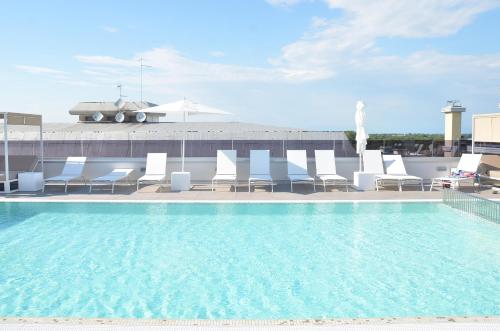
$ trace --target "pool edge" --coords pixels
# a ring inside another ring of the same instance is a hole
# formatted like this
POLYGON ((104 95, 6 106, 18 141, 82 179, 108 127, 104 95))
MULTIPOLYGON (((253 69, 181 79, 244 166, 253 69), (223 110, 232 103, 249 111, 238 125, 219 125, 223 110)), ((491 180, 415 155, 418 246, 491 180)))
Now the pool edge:
POLYGON ((495 325, 500 325, 500 315, 498 316, 461 316, 419 317, 396 317, 374 318, 303 319, 296 320, 290 319, 268 320, 184 320, 160 319, 111 318, 43 317, 0 317, 0 325, 39 325, 43 324, 56 325, 83 325, 90 326, 97 325, 120 326, 215 326, 315 326, 365 325, 408 324, 437 324, 450 323, 454 324, 469 323, 483 323, 495 325))

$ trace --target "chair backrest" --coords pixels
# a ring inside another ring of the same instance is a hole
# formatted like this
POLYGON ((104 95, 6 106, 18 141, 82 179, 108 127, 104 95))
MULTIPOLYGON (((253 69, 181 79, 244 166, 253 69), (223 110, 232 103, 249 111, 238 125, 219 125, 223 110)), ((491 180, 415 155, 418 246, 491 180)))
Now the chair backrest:
POLYGON ((68 157, 66 160, 64 167, 62 171, 61 175, 68 176, 81 176, 83 172, 84 166, 86 161, 86 157, 68 157))
POLYGON ((307 157, 306 150, 287 150, 287 166, 289 175, 308 175, 307 166, 307 157))
POLYGON ((383 155, 383 160, 386 172, 386 174, 393 175, 407 175, 407 174, 404 163, 402 159, 401 155, 383 155))
POLYGON ((270 175, 270 150, 250 150, 250 175, 270 175))
POLYGON ((482 154, 462 154, 462 155, 458 164, 457 169, 457 170, 462 171, 474 173, 478 171, 478 168, 480 164, 482 156, 482 154))
POLYGON ((217 150, 217 168, 216 173, 224 175, 236 175, 236 168, 237 154, 236 150, 217 150))
POLYGON ((363 171, 367 173, 382 174, 384 174, 384 166, 381 151, 379 150, 365 150, 363 154, 363 171))
POLYGON ((315 150, 315 154, 316 174, 319 175, 329 175, 336 174, 335 150, 315 150))
POLYGON ((167 161, 167 153, 148 153, 147 156, 146 165, 146 169, 145 174, 148 175, 165 175, 166 173, 167 161))

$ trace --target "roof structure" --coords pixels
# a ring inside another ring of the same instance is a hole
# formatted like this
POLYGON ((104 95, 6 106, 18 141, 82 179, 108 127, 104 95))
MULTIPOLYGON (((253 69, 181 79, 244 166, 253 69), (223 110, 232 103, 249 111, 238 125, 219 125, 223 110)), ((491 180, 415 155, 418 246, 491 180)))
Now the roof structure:
MULTIPOLYGON (((231 122, 161 122, 157 123, 44 123, 44 140, 170 140, 181 140, 185 132, 187 140, 348 140, 343 131, 309 131, 301 129, 249 123, 231 122)), ((9 130, 9 140, 37 140, 39 133, 34 128, 26 126, 17 126, 9 130)))

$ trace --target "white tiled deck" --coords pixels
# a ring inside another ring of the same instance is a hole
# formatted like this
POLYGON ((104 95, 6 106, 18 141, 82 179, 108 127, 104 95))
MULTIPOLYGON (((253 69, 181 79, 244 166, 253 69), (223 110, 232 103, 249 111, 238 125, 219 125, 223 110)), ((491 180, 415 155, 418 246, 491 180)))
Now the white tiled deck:
MULTIPOLYGON (((294 192, 290 193, 288 184, 276 185, 274 193, 267 187, 259 187, 249 193, 247 185, 238 185, 236 192, 227 185, 218 185, 215 191, 211 191, 210 185, 203 185, 197 184, 191 191, 181 192, 171 192, 169 186, 150 185, 141 187, 137 192, 134 185, 128 186, 117 186, 113 195, 109 189, 94 188, 92 193, 88 193, 88 186, 78 185, 73 185, 68 188, 68 193, 64 193, 64 188, 60 186, 51 186, 47 188, 45 193, 14 193, 7 196, 3 195, 0 199, 18 201, 24 200, 45 201, 78 201, 82 200, 99 201, 193 201, 270 201, 371 201, 376 200, 380 201, 391 200, 442 200, 442 192, 436 190, 430 193, 427 186, 424 192, 411 188, 406 189, 402 192, 392 189, 377 191, 367 191, 363 192, 352 189, 348 192, 334 188, 330 188, 323 192, 323 188, 318 185, 318 191, 314 192, 311 185, 294 184, 294 192)), ((500 199, 500 194, 494 194, 491 189, 483 189, 479 192, 479 196, 490 199, 500 199)), ((465 190, 472 193, 472 189, 465 190)))
POLYGON ((413 331, 430 330, 479 330, 483 331, 500 330, 500 317, 434 317, 432 318, 401 318, 357 319, 309 320, 292 321, 288 320, 263 321, 245 320, 230 320, 214 321, 208 320, 186 321, 160 320, 112 319, 76 319, 36 318, 26 319, 6 318, 0 321, 0 330, 63 330, 67 331, 80 330, 174 330, 182 331, 217 330, 248 331, 257 330, 280 331, 291 330, 295 331, 316 330, 350 330, 354 331, 363 330, 409 330, 413 331))

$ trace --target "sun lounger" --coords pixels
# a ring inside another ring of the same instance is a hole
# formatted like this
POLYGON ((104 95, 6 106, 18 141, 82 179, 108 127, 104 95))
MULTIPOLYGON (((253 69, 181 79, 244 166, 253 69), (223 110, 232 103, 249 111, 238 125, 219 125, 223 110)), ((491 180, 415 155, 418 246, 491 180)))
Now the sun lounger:
POLYGON ((236 190, 236 168, 237 154, 236 150, 217 150, 217 164, 216 175, 212 179, 212 191, 214 191, 214 185, 218 182, 229 182, 234 184, 235 192, 236 190))
POLYGON ((59 183, 63 183, 65 187, 65 192, 67 192, 67 187, 70 182, 79 179, 83 179, 82 175, 86 160, 86 157, 67 157, 64 167, 60 175, 52 177, 45 179, 44 183, 43 192, 45 191, 45 186, 50 183, 55 184, 59 183))
POLYGON ((89 192, 92 192, 92 187, 97 184, 100 185, 111 185, 111 192, 114 193, 114 188, 116 183, 126 178, 132 173, 133 169, 114 169, 114 170, 106 175, 95 178, 90 182, 90 185, 89 192))
POLYGON ((462 154, 459 162, 456 168, 452 170, 450 175, 442 177, 434 178, 431 184, 430 191, 432 191, 435 185, 440 184, 449 184, 452 189, 458 189, 461 183, 470 182, 473 186, 476 180, 479 166, 481 162, 482 154, 462 154))
POLYGON ((167 153, 148 153, 147 155, 145 175, 137 179, 137 190, 139 189, 140 183, 160 183, 160 186, 166 179, 167 155, 167 153))
POLYGON ((369 173, 377 175, 381 175, 385 174, 384 165, 381 150, 365 150, 363 153, 363 173, 369 173))
POLYGON ((383 160, 385 168, 385 174, 377 175, 375 178, 376 190, 378 191, 380 186, 382 186, 388 182, 395 182, 398 186, 399 191, 402 191, 403 185, 410 183, 414 183, 421 186, 422 191, 424 191, 423 180, 422 178, 416 176, 408 175, 405 168, 401 155, 384 155, 383 160))
POLYGON ((293 183, 301 182, 312 183, 314 191, 315 191, 314 177, 309 176, 307 169, 307 159, 306 150, 287 150, 287 159, 288 177, 290 181, 291 188, 291 192, 293 192, 293 183))
POLYGON ((326 186, 329 182, 333 185, 340 182, 345 185, 346 193, 348 190, 348 186, 347 179, 341 176, 336 173, 335 152, 334 150, 315 150, 316 176, 319 180, 323 182, 324 190, 326 193, 326 186))
POLYGON ((251 184, 262 183, 266 183, 270 184, 272 192, 274 187, 273 180, 270 173, 270 150, 250 150, 250 173, 248 183, 248 187, 249 193, 251 190, 251 184))

